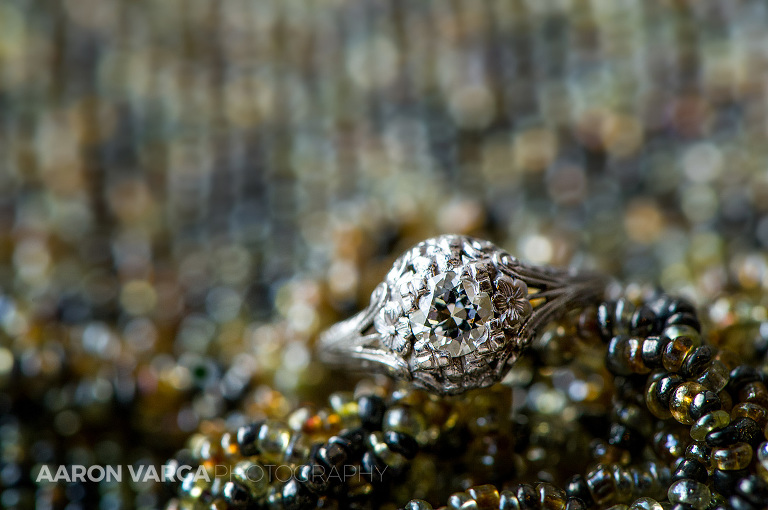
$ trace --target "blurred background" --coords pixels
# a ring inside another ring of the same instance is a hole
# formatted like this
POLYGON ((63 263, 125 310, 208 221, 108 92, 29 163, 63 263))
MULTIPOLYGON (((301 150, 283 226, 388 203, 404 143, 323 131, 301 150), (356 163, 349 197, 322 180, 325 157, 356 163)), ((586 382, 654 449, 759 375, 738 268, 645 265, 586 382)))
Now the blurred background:
MULTIPOLYGON (((97 499, 102 508, 154 507, 165 497, 156 486, 38 486, 29 479, 43 463, 161 463, 208 419, 233 425, 293 401, 326 393, 333 385, 311 358, 311 341, 321 328, 361 307, 396 255, 422 238, 449 231, 489 238, 521 258, 538 263, 596 268, 634 285, 658 285, 712 307, 719 318, 737 305, 720 298, 731 289, 760 294, 768 283, 765 248, 768 244, 768 3, 668 0, 323 1, 67 0, 59 2, 0 0, 0 489, 0 507, 25 506, 36 498, 40 508, 88 508, 97 499)), ((763 320, 765 307, 748 312, 763 320)))

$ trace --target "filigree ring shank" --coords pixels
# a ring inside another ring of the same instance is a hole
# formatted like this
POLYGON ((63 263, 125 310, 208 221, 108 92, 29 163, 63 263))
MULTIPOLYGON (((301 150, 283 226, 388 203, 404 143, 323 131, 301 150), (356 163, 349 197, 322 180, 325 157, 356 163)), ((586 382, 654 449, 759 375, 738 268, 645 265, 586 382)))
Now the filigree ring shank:
POLYGON ((410 381, 416 386, 440 394, 457 394, 470 389, 488 386, 500 380, 531 341, 541 326, 570 310, 600 301, 608 280, 597 274, 575 274, 565 270, 524 264, 491 243, 464 236, 446 235, 421 242, 397 259, 384 281, 374 290, 367 308, 350 318, 335 325, 321 335, 318 345, 320 358, 328 363, 357 369, 384 372, 394 377, 410 381))

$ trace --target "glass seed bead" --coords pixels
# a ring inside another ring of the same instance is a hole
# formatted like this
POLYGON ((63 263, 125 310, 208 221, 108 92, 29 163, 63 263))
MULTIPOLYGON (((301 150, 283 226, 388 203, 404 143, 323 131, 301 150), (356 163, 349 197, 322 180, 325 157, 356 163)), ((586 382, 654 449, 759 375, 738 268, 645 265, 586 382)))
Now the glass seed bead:
POLYGON ((701 336, 698 331, 689 326, 668 326, 660 335, 670 341, 665 345, 662 357, 662 363, 665 369, 671 372, 678 372, 682 366, 685 359, 695 348, 701 345, 701 336))
POLYGON ((712 460, 716 468, 725 471, 731 471, 745 469, 750 463, 753 451, 751 446, 746 443, 740 442, 725 448, 721 448, 713 449, 712 454, 712 460))
POLYGON ((565 487, 566 493, 569 498, 576 498, 580 499, 589 505, 593 503, 591 493, 585 477, 582 475, 574 475, 566 481, 565 487))
POLYGON ((698 336, 694 337, 688 336, 679 336, 670 341, 665 347, 662 358, 663 367, 670 372, 676 373, 679 372, 688 355, 700 344, 700 339, 697 341, 698 336))
POLYGON ((721 429, 730 423, 730 417, 728 413, 722 410, 718 410, 708 414, 700 418, 690 429, 690 437, 696 441, 704 441, 708 433, 715 430, 721 429))
POLYGON ((756 450, 756 454, 758 462, 768 471, 768 440, 760 444, 756 450))
POLYGON ((609 468, 602 465, 598 465, 586 475, 586 482, 593 500, 598 505, 604 505, 610 502, 615 498, 616 492, 616 483, 613 474, 609 468))
POLYGON ((305 463, 308 460, 312 444, 307 434, 300 432, 294 432, 284 453, 284 459, 286 463, 297 465, 305 463))
POLYGON ((666 494, 667 485, 670 478, 669 473, 669 468, 666 466, 660 467, 656 462, 646 462, 632 469, 634 487, 634 491, 638 494, 643 494, 649 497, 660 498, 666 494))
POLYGON ((526 484, 519 484, 515 490, 515 493, 522 509, 537 508, 539 503, 538 493, 532 485, 526 484))
POLYGON ((229 457, 233 456, 237 454, 239 448, 237 442, 236 437, 229 433, 230 432, 225 432, 221 437, 220 443, 221 449, 225 456, 229 457))
POLYGON ((701 330, 701 325, 699 320, 696 314, 687 312, 678 312, 669 317, 666 321, 666 324, 670 326, 675 325, 684 325, 689 326, 698 332, 702 331, 701 330))
POLYGON ((768 390, 763 382, 759 381, 755 381, 743 385, 738 392, 739 400, 743 402, 749 402, 768 408, 768 390))
POLYGON ((630 337, 627 341, 627 345, 625 350, 626 362, 627 367, 631 370, 632 373, 641 374, 645 374, 650 372, 652 369, 646 366, 642 359, 642 350, 643 340, 634 337, 630 337))
POLYGON ((719 397, 713 392, 708 389, 697 394, 691 403, 690 410, 691 418, 695 421, 708 413, 720 410, 721 404, 719 397))
POLYGON ((628 510, 664 510, 661 504, 656 500, 652 498, 648 497, 642 497, 632 502, 628 510))
POLYGON ((629 506, 625 504, 616 504, 607 508, 607 510, 628 510, 629 506))
POLYGON ((359 414, 363 427, 369 430, 380 430, 382 425, 383 417, 386 410, 386 405, 384 399, 377 395, 363 395, 357 401, 359 414))
POLYGON ((599 328, 600 335, 604 342, 609 342, 612 337, 617 333, 615 314, 616 308, 615 302, 609 301, 605 301, 598 306, 597 313, 597 321, 599 328))
POLYGON ((738 481, 747 476, 749 473, 747 469, 735 470, 728 470, 714 469, 710 478, 711 485, 713 489, 727 498, 734 493, 738 481))
POLYGON ((433 510, 433 506, 429 503, 423 500, 414 499, 410 501, 404 506, 404 510, 433 510))
POLYGON ((687 446, 687 441, 676 432, 672 432, 668 430, 663 430, 658 432, 654 436, 653 445, 657 454, 662 458, 671 461, 675 460, 683 455, 687 446))
POLYGON ((635 309, 634 303, 625 298, 621 298, 616 301, 614 312, 615 321, 614 324, 614 334, 628 334, 635 309))
POLYGON ((342 428, 356 428, 361 426, 361 420, 359 414, 359 409, 358 402, 355 398, 353 392, 334 392, 329 398, 329 402, 332 409, 341 418, 342 428))
POLYGON ((686 479, 692 479, 702 483, 706 483, 708 476, 707 469, 705 465, 695 460, 689 459, 682 459, 677 465, 673 473, 672 478, 673 480, 686 479))
POLYGON ((628 375, 632 374, 632 370, 629 366, 628 342, 630 338, 625 335, 616 335, 610 340, 605 359, 606 367, 609 371, 616 375, 628 375))
POLYGON ((395 405, 386 411, 383 419, 382 430, 385 432, 391 430, 408 434, 417 439, 418 442, 422 444, 426 441, 426 425, 423 416, 411 407, 402 405, 395 405))
POLYGON ((748 365, 739 365, 731 370, 729 376, 730 381, 728 390, 737 395, 745 385, 755 382, 761 382, 762 378, 759 373, 755 368, 748 365))
POLYGON ((651 380, 646 389, 645 396, 646 406, 653 415, 660 419, 666 419, 672 416, 668 407, 663 406, 658 397, 659 393, 660 379, 655 380, 651 380))
POLYGON ((371 433, 368 437, 368 444, 375 455, 389 467, 397 470, 404 467, 407 463, 406 457, 390 449, 389 445, 385 442, 383 433, 379 431, 371 433))
POLYGON ((658 318, 651 308, 646 305, 640 305, 635 311, 630 322, 630 330, 631 334, 645 337, 653 333, 655 329, 658 318))
POLYGON ((257 438, 263 422, 256 422, 239 428, 236 435, 236 440, 240 450, 241 455, 246 456, 256 455, 258 453, 257 438))
POLYGON ((562 510, 566 507, 567 497, 565 491, 548 483, 539 483, 536 487, 539 497, 540 508, 543 510, 562 510))
POLYGON ((513 491, 507 490, 503 490, 500 494, 499 510, 520 510, 521 508, 520 504, 516 496, 513 491))
POLYGON ((611 468, 616 486, 616 498, 620 501, 627 501, 631 496, 634 484, 632 473, 624 467, 617 464, 614 464, 611 468))
POLYGON ((468 489, 467 491, 472 498, 476 501, 479 509, 483 510, 487 509, 492 510, 498 509, 500 504, 500 496, 498 491, 495 486, 488 484, 485 485, 475 486, 468 489))
POLYGON ((461 492, 452 494, 448 499, 447 508, 451 510, 477 510, 478 508, 477 504, 467 492, 461 492))
POLYGON ((418 452, 419 446, 415 439, 409 435, 401 432, 391 431, 386 431, 383 435, 384 440, 391 450, 402 455, 408 459, 414 458, 418 452))
POLYGON ((564 510, 587 510, 587 505, 581 500, 577 498, 568 498, 567 502, 564 510))
POLYGON ((720 399, 721 405, 721 409, 729 413, 731 412, 733 405, 733 401, 731 397, 729 392, 725 390, 721 390, 718 394, 718 398, 720 399))
POLYGON ((738 481, 736 489, 737 494, 743 497, 751 503, 755 505, 765 504, 768 503, 768 484, 756 475, 752 474, 738 481))
POLYGON ((680 503, 690 505, 697 510, 704 510, 709 506, 711 498, 711 493, 707 486, 694 480, 688 479, 683 479, 675 482, 669 487, 668 494, 669 501, 673 503, 680 503))
POLYGON ((232 475, 235 480, 239 482, 249 491, 251 498, 258 500, 266 495, 269 488, 269 476, 266 468, 259 463, 250 461, 241 461, 236 464, 232 470, 232 475))
POLYGON ((291 437, 291 431, 287 425, 275 420, 267 420, 262 426, 259 431, 256 443, 260 453, 260 460, 275 464, 281 462, 290 443, 291 437))
POLYGON ((202 499, 206 499, 210 498, 211 481, 207 480, 201 476, 196 478, 195 473, 191 472, 184 477, 180 486, 180 494, 182 501, 195 502, 202 499))
POLYGON ((669 340, 665 338, 663 339, 657 336, 651 336, 644 339, 641 350, 641 355, 643 363, 647 366, 653 369, 662 368, 662 362, 664 349, 669 340))
POLYGON ((681 375, 687 378, 694 377, 698 377, 709 365, 714 356, 714 351, 712 347, 708 345, 703 345, 696 348, 687 358, 683 364, 680 371, 681 375))
POLYGON ((239 483, 232 481, 227 481, 222 488, 221 494, 227 504, 232 508, 244 508, 250 503, 250 494, 248 490, 239 483))
POLYGON ((670 411, 673 417, 679 422, 683 424, 693 424, 695 420, 691 417, 690 410, 694 397, 706 390, 703 386, 697 383, 689 381, 681 384, 676 388, 670 401, 670 411))
POLYGON ((706 369, 697 379, 698 382, 712 391, 716 393, 720 392, 726 385, 729 377, 727 368, 720 360, 714 359, 706 369))
POLYGON ((685 457, 686 459, 690 459, 698 462, 705 466, 709 466, 711 463, 711 452, 712 448, 702 441, 694 441, 686 448, 685 457))
POLYGON ((768 410, 763 406, 749 402, 742 402, 733 407, 730 414, 732 420, 742 417, 750 418, 756 422, 760 428, 764 428, 768 422, 768 410))

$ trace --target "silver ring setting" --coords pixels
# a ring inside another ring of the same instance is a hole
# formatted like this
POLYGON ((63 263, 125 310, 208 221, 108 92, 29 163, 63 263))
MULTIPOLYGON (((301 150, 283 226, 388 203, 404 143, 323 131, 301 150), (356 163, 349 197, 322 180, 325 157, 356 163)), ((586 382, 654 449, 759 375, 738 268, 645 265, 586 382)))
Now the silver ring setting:
POLYGON ((384 372, 399 379, 411 381, 414 386, 439 394, 457 394, 471 389, 485 387, 501 380, 542 325, 572 309, 599 301, 603 296, 607 283, 606 277, 594 274, 577 274, 555 268, 525 264, 489 242, 458 235, 445 235, 421 242, 398 258, 382 283, 374 289, 368 307, 352 317, 333 326, 320 336, 318 346, 320 359, 328 363, 361 370, 384 372))

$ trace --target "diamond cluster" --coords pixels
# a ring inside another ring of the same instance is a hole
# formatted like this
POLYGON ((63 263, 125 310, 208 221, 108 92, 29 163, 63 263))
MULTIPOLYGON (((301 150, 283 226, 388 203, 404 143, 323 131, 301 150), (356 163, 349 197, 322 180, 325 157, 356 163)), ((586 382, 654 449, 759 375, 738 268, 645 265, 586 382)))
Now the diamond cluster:
POLYGON ((502 318, 513 313, 514 307, 507 313, 507 296, 497 291, 491 280, 497 273, 489 259, 490 244, 462 238, 455 237, 419 244, 397 261, 387 278, 389 298, 374 321, 375 328, 383 335, 385 345, 403 354, 412 348, 418 353, 441 353, 451 358, 459 358, 478 351, 495 350, 498 339, 503 337, 502 328, 508 327, 513 323, 502 318), (489 341, 495 336, 495 342, 489 341))
POLYGON ((488 293, 476 291, 472 282, 466 278, 462 279, 456 271, 450 270, 429 278, 427 282, 428 293, 421 297, 418 308, 407 314, 412 333, 418 342, 428 342, 437 350, 444 350, 454 357, 462 356, 476 350, 478 343, 487 339, 488 333, 485 323, 493 314, 492 302, 488 293))

